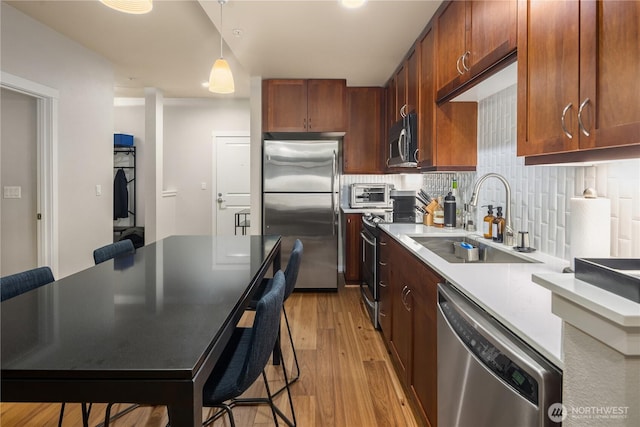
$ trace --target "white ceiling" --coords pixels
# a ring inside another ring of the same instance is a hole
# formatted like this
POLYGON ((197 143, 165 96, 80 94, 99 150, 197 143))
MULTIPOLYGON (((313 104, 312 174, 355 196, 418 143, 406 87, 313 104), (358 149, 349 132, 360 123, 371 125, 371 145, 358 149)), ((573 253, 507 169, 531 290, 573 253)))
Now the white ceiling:
POLYGON ((155 0, 153 11, 145 15, 129 15, 113 11, 95 0, 75 1, 46 0, 42 1, 6 1, 12 6, 105 57, 114 64, 117 97, 142 97, 144 87, 160 88, 166 97, 249 97, 249 75, 265 78, 346 78, 349 86, 383 86, 440 4, 442 0, 369 0, 361 9, 351 10, 340 6, 337 0, 302 1, 298 0, 267 1, 230 0, 223 8, 224 57, 230 62, 236 85, 236 93, 232 95, 214 95, 201 85, 208 79, 211 66, 219 56, 220 42, 218 28, 220 24, 220 6, 216 0, 155 0), (233 35, 236 28, 242 32, 240 36, 233 35))

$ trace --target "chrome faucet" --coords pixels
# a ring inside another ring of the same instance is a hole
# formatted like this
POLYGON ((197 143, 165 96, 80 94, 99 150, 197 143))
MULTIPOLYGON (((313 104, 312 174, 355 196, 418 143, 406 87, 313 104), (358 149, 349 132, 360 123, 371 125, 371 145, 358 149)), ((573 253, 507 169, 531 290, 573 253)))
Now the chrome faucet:
POLYGON ((505 219, 505 226, 503 243, 510 246, 514 245, 514 233, 511 222, 510 208, 511 202, 511 191, 510 186, 506 179, 502 175, 495 173, 487 173, 478 179, 474 187, 470 201, 468 205, 477 207, 479 190, 485 180, 492 177, 496 178, 502 182, 505 188, 506 194, 505 219))

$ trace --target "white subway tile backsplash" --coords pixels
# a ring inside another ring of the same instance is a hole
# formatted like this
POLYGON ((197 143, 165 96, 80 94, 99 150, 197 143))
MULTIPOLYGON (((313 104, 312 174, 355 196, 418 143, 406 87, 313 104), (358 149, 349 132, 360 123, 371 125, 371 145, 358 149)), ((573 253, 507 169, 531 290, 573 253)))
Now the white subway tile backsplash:
MULTIPOLYGON (((595 187, 599 196, 611 199, 612 213, 611 224, 611 256, 640 257, 640 159, 599 164, 595 166, 524 166, 524 159, 516 156, 516 114, 517 94, 515 85, 479 102, 478 110, 478 161, 477 174, 472 174, 471 187, 477 177, 489 172, 495 172, 504 175, 512 187, 512 221, 517 230, 528 229, 533 246, 546 253, 568 260, 570 243, 569 226, 571 219, 569 198, 581 196, 586 187, 595 187)), ((479 204, 504 205, 504 188, 498 180, 487 180, 483 187, 479 204)), ((478 221, 486 214, 486 209, 477 209, 478 221)))

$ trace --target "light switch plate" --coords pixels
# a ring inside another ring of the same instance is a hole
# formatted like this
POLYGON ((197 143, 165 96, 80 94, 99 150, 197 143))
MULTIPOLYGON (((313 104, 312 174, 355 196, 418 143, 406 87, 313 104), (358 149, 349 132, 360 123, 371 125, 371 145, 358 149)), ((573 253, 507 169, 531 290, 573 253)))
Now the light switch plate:
POLYGON ((21 187, 19 186, 4 186, 3 189, 3 197, 6 199, 20 199, 21 197, 21 187))

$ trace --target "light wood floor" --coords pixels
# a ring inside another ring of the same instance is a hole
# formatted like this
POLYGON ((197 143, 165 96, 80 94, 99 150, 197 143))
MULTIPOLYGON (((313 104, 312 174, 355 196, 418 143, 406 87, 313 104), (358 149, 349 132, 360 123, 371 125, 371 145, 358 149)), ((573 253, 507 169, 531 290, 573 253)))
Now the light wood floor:
MULTIPOLYGON (((338 293, 293 293, 286 303, 302 373, 300 379, 291 388, 297 420, 300 427, 365 427, 418 426, 393 368, 381 336, 372 326, 359 299, 359 288, 342 286, 338 293)), ((0 403, 0 427, 24 426, 57 426, 60 404, 22 404, 0 403)), ((152 426, 164 427, 168 421, 165 407, 142 407, 111 423, 113 427, 152 426)), ((274 425, 268 406, 252 407, 234 407, 237 426, 270 426, 274 425)), ((63 426, 81 426, 80 404, 67 404, 63 426)), ((99 424, 104 416, 104 404, 94 404, 90 420, 92 426, 99 424)), ((268 376, 275 387, 281 382, 281 369, 269 366, 268 376)), ((294 362, 283 333, 283 353, 290 372, 294 362)), ((285 392, 278 396, 278 406, 289 414, 285 392)), ((262 380, 258 381, 247 394, 254 396, 262 392, 262 380)), ((229 426, 228 420, 216 420, 215 427, 229 426)), ((203 417, 210 411, 205 409, 203 417)))

